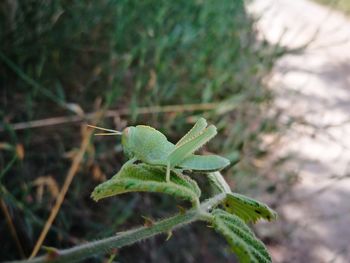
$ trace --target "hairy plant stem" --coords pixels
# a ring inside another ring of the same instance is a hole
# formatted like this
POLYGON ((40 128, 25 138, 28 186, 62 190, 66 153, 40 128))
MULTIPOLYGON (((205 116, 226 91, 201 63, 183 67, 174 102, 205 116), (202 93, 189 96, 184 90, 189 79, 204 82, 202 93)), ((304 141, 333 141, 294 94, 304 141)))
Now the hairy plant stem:
POLYGON ((95 255, 107 252, 115 248, 119 248, 133 244, 144 239, 149 238, 158 234, 168 232, 198 220, 207 221, 211 222, 211 214, 209 213, 212 208, 217 205, 225 198, 226 194, 220 194, 211 198, 204 202, 198 207, 193 208, 183 213, 178 214, 169 218, 158 221, 151 226, 145 226, 119 233, 115 236, 95 241, 89 242, 72 248, 61 250, 53 250, 46 255, 27 260, 17 261, 13 261, 12 263, 19 262, 24 263, 65 262, 71 262, 79 260, 95 255))

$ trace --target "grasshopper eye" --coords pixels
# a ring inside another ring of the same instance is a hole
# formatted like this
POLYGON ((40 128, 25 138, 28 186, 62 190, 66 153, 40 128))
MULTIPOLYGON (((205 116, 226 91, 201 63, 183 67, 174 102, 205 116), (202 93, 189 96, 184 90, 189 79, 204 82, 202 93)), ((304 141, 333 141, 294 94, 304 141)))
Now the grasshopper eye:
POLYGON ((125 128, 123 132, 125 136, 128 136, 130 133, 130 128, 128 127, 126 128, 125 128))
POLYGON ((131 134, 132 132, 130 127, 127 127, 123 130, 122 135, 122 144, 123 142, 125 148, 125 146, 128 147, 130 143, 131 134))

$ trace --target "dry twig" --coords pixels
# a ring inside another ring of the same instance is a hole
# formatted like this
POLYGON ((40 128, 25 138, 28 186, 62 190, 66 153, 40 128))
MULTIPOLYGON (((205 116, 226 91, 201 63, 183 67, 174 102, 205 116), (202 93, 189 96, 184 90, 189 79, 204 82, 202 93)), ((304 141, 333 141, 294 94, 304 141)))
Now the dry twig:
MULTIPOLYGON (((66 116, 56 117, 39 120, 9 124, 13 130, 21 130, 31 128, 37 128, 41 127, 58 125, 68 123, 77 122, 81 122, 87 120, 92 120, 96 114, 96 112, 86 113, 84 116, 77 115, 71 116, 66 116)), ((170 112, 178 112, 208 110, 212 110, 218 107, 219 103, 202 103, 200 104, 174 105, 162 106, 141 107, 135 110, 139 114, 165 113, 170 112)), ((105 113, 104 117, 113 117, 121 115, 127 115, 132 114, 130 110, 126 108, 116 110, 109 110, 105 113)), ((4 127, 0 127, 0 131, 4 131, 4 127)))
MULTIPOLYGON (((82 141, 79 150, 73 160, 70 168, 68 172, 62 188, 57 198, 54 206, 52 209, 48 219, 46 222, 44 227, 38 239, 30 256, 31 259, 36 256, 50 228, 58 213, 73 179, 76 174, 83 159, 85 153, 88 147, 93 131, 94 130, 90 129, 84 128, 82 141)), ((97 123, 100 118, 102 114, 100 113, 95 114, 93 123, 97 123)))

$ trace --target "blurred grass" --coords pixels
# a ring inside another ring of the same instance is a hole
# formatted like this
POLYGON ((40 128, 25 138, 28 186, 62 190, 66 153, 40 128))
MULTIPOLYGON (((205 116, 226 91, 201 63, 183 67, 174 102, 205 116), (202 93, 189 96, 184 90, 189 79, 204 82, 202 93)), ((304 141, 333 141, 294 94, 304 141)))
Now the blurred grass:
MULTIPOLYGON (((159 129, 175 141, 184 134, 198 116, 204 116, 217 125, 220 134, 204 149, 223 154, 238 164, 227 172, 235 189, 240 192, 251 191, 259 195, 272 187, 265 182, 260 183, 263 176, 255 164, 257 159, 265 158, 266 150, 261 145, 261 135, 276 131, 275 116, 267 113, 273 96, 263 83, 277 57, 283 54, 283 50, 256 38, 253 19, 246 14, 243 1, 185 1, 117 0, 85 1, 43 0, 9 1, 0 3, 0 71, 1 99, 0 118, 5 131, 0 133, 0 141, 5 142, 0 149, 1 185, 1 197, 8 207, 26 255, 30 252, 51 210, 55 195, 47 184, 38 185, 36 179, 52 177, 57 185, 61 186, 72 157, 80 142, 79 126, 75 124, 16 131, 11 128, 12 123, 64 115, 72 115, 71 109, 81 108, 86 112, 93 111, 100 100, 113 109, 129 108, 132 114, 108 119, 103 125, 119 129, 135 123, 145 123, 159 129), (136 114, 139 107, 202 103, 219 103, 214 110, 203 112, 136 114), (24 147, 23 158, 17 158, 16 145, 24 147)), ((120 141, 116 138, 95 138, 96 143, 88 149, 82 166, 45 241, 45 245, 63 248, 88 240, 106 236, 142 223, 141 215, 163 217, 176 210, 173 198, 156 195, 127 195, 94 204, 89 196, 94 186, 117 171, 125 160, 121 152, 120 141)), ((160 237, 120 251, 115 259, 123 262, 198 262, 201 258, 205 262, 226 262, 233 259, 225 249, 224 242, 208 232, 201 226, 194 226, 175 234, 170 241, 164 242, 165 237, 160 237)), ((0 260, 20 258, 4 219, 0 216, 0 240, 3 245, 0 255, 0 260)), ((101 262, 97 257, 93 262, 101 262)))
POLYGON ((350 1, 348 0, 315 0, 318 2, 322 4, 327 5, 335 9, 342 11, 348 15, 350 14, 350 1))

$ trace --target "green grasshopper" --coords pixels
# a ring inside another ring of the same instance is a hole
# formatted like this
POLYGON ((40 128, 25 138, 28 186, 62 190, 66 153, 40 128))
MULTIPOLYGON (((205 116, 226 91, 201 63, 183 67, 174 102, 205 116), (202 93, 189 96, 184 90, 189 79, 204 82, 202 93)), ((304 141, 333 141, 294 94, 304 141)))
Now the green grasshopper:
POLYGON ((170 178, 170 172, 172 169, 193 170, 191 171, 207 172, 218 171, 224 168, 230 164, 228 159, 215 155, 195 155, 194 152, 200 148, 217 134, 216 128, 213 124, 207 127, 207 123, 204 118, 200 118, 188 133, 184 136, 175 144, 169 142, 166 136, 157 130, 149 126, 141 125, 127 127, 121 132, 89 125, 88 126, 109 132, 107 133, 99 133, 95 135, 121 135, 123 149, 126 155, 130 158, 132 162, 136 161, 140 161, 147 164, 166 167, 166 181, 169 182, 170 178))

